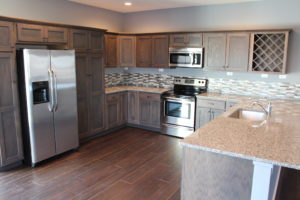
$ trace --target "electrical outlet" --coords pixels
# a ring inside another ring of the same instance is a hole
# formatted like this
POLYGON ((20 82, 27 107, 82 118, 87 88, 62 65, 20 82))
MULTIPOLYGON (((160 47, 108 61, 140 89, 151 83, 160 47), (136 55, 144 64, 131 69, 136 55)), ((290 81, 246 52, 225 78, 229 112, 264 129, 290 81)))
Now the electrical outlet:
POLYGON ((159 68, 158 71, 160 72, 164 72, 164 69, 163 68, 159 68))
POLYGON ((287 75, 279 75, 279 79, 286 79, 287 77, 287 75))
POLYGON ((233 76, 233 72, 226 72, 227 76, 233 76))
POLYGON ((270 76, 267 74, 261 74, 261 78, 264 78, 266 79, 270 76))

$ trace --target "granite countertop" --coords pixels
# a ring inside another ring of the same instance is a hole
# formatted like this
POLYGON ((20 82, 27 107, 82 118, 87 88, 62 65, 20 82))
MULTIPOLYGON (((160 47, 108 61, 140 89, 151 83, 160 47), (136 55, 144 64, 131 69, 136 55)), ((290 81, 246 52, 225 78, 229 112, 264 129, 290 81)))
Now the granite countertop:
POLYGON ((116 87, 110 87, 105 89, 105 93, 108 94, 120 92, 129 91, 135 91, 144 92, 155 93, 160 94, 171 89, 166 88, 157 88, 145 87, 129 86, 118 86, 116 87))
POLYGON ((191 135, 181 141, 182 145, 222 154, 252 160, 260 161, 286 167, 293 168, 300 170, 300 101, 278 100, 271 100, 273 104, 273 111, 268 121, 264 124, 258 127, 254 127, 260 123, 242 119, 238 119, 227 117, 240 108, 262 111, 258 106, 249 107, 250 103, 256 98, 251 98, 243 96, 215 94, 203 94, 199 96, 202 97, 226 99, 234 99, 239 100, 239 103, 234 106, 229 110, 206 125, 196 131, 191 135))

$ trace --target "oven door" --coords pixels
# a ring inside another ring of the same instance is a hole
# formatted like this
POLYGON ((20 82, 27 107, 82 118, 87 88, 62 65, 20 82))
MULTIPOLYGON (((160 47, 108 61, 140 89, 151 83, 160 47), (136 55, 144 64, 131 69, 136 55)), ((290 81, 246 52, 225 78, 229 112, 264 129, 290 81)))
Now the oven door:
POLYGON ((173 98, 169 98, 165 97, 164 100, 162 112, 163 112, 162 122, 164 123, 178 125, 183 126, 190 127, 194 128, 195 110, 195 99, 187 99, 173 98))

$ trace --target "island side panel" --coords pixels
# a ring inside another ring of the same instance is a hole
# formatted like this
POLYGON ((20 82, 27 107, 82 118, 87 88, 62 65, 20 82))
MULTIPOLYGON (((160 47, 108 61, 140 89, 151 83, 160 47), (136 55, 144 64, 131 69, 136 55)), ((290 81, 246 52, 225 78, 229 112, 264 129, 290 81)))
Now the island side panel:
POLYGON ((247 200, 251 200, 252 179, 253 173, 253 165, 252 161, 234 157, 231 157, 215 153, 201 150, 183 145, 183 159, 182 176, 181 199, 184 200, 241 200, 239 199, 247 200))

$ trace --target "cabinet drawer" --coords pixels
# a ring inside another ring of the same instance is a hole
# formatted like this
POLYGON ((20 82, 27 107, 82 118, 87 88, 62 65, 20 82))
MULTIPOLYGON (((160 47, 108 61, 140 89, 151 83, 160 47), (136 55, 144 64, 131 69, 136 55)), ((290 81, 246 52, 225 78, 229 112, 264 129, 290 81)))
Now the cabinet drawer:
POLYGON ((106 95, 106 100, 107 102, 119 100, 119 94, 118 93, 116 94, 110 94, 106 95))
POLYGON ((198 99, 197 102, 197 106, 205 107, 209 108, 220 109, 224 110, 226 105, 226 102, 225 101, 215 100, 208 100, 198 99))
POLYGON ((160 101, 160 95, 158 94, 144 93, 140 93, 139 96, 141 99, 146 99, 156 101, 160 101))

